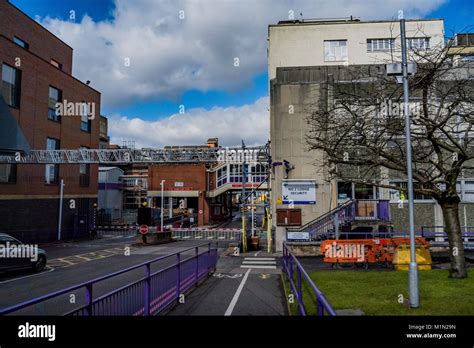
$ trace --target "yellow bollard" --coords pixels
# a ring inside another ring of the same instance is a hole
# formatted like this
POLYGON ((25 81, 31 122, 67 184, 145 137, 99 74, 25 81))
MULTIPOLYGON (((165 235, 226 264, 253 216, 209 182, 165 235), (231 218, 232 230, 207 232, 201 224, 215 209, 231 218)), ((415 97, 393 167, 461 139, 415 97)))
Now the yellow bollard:
POLYGON ((245 224, 246 224, 245 216, 246 215, 242 214, 242 249, 244 253, 247 252, 247 243, 246 232, 246 228, 245 224))

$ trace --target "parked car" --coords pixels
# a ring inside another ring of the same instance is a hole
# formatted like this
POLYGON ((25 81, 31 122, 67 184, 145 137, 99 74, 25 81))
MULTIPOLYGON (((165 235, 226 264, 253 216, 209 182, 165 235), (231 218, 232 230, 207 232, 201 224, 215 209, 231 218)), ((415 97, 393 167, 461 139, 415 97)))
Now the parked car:
POLYGON ((2 272, 29 268, 36 272, 42 271, 46 266, 47 261, 46 252, 42 249, 37 248, 32 245, 25 244, 10 235, 4 233, 0 233, 0 272, 2 272))

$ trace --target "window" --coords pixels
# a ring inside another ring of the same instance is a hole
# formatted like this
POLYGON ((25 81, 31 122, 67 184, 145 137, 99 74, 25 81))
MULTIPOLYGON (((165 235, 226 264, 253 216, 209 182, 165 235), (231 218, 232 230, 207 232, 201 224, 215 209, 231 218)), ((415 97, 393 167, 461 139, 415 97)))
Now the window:
POLYGON ((5 101, 9 106, 14 107, 20 107, 21 83, 21 71, 8 65, 3 64, 2 69, 2 94, 5 101))
POLYGON ((0 183, 16 183, 17 165, 15 164, 0 164, 0 183))
POLYGON ((367 51, 370 52, 388 51, 392 50, 395 46, 395 39, 386 38, 384 39, 367 39, 367 51))
POLYGON ((53 59, 52 60, 51 58, 50 63, 57 68, 62 70, 62 64, 53 59))
POLYGON ((407 38, 407 48, 412 50, 423 49, 429 49, 430 47, 430 39, 426 37, 421 37, 423 38, 407 38))
POLYGON ((28 49, 29 47, 28 43, 27 43, 23 40, 21 39, 16 36, 14 36, 13 41, 16 44, 21 47, 25 49, 28 49))
POLYGON ((48 112, 48 119, 58 122, 62 121, 61 120, 61 115, 57 114, 56 109, 56 104, 62 102, 62 91, 54 87, 50 86, 49 87, 49 91, 48 112))
MULTIPOLYGON (((79 165, 79 174, 80 172, 79 179, 79 183, 81 187, 89 187, 90 183, 90 164, 83 164, 83 163, 79 165)), ((81 149, 88 149, 88 147, 81 146, 81 149)))
POLYGON ((89 107, 87 103, 83 102, 81 105, 80 109, 81 123, 81 130, 86 132, 90 132, 91 130, 91 121, 89 118, 89 107))
POLYGON ((338 182, 337 185, 338 185, 337 190, 338 188, 338 199, 341 200, 352 199, 352 183, 348 182, 338 182))
POLYGON ((338 182, 337 185, 338 200, 343 201, 349 199, 364 200, 368 200, 377 199, 377 189, 372 185, 358 183, 344 182, 338 182))
MULTIPOLYGON (((408 198, 407 194, 406 193, 402 194, 401 191, 395 190, 391 190, 390 195, 390 200, 395 201, 403 200, 407 200, 408 198)), ((433 200, 430 196, 421 194, 414 192, 414 200, 427 200, 431 201, 433 200)), ((407 188, 407 183, 406 181, 404 182, 390 182, 390 185, 393 185, 402 188, 406 190, 407 188)), ((419 185, 416 181, 413 185, 414 189, 415 189, 420 186, 419 185)))
POLYGON ((467 181, 467 179, 464 183, 464 191, 463 200, 473 202, 474 200, 474 181, 467 181))
POLYGON ((217 187, 219 187, 227 183, 227 166, 225 166, 217 170, 217 187))
MULTIPOLYGON (((46 164, 45 177, 45 183, 48 184, 57 184, 59 180, 59 165, 57 164, 46 164)), ((51 138, 47 138, 47 142, 46 149, 49 150, 57 150, 60 148, 60 144, 58 139, 51 138)))
POLYGON ((332 40, 330 41, 324 41, 324 60, 329 62, 332 61, 346 61, 348 60, 347 53, 347 40, 332 40))

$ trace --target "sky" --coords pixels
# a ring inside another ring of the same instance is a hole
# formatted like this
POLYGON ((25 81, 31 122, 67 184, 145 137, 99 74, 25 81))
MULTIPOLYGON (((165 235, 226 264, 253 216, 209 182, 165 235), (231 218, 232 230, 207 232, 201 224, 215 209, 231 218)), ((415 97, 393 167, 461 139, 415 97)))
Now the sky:
POLYGON ((470 0, 213 0, 9 0, 16 6, 74 48, 73 75, 82 81, 91 80, 91 86, 101 92, 101 114, 109 117, 109 133, 112 142, 120 145, 125 141, 135 140, 137 147, 160 147, 166 145, 181 145, 204 144, 209 137, 218 137, 222 146, 239 145, 242 139, 249 145, 264 144, 269 138, 269 108, 267 64, 267 26, 288 18, 289 11, 303 14, 303 18, 327 18, 356 16, 363 20, 376 19, 394 19, 401 8, 407 18, 444 18, 446 35, 462 31, 474 31, 474 6, 470 0))

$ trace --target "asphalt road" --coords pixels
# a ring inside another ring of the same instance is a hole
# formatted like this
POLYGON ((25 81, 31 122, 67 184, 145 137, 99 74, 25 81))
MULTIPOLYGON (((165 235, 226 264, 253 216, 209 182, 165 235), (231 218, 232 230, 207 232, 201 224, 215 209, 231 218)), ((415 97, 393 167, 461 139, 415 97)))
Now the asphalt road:
POLYGON ((281 277, 281 259, 273 255, 255 251, 237 256, 221 255, 218 262, 216 271, 213 276, 188 295, 186 297, 184 303, 178 303, 165 315, 181 316, 185 315, 204 316, 208 315, 221 316, 263 316, 267 315, 280 316, 288 314, 287 307, 281 277), (251 268, 241 268, 244 265, 251 268), (269 264, 274 264, 273 269, 269 264))
MULTIPOLYGON (((39 246, 46 250, 48 257, 48 268, 43 272, 35 274, 28 271, 0 274, 0 308, 4 308, 56 291, 129 267, 192 247, 203 244, 203 241, 183 241, 153 246, 133 247, 134 238, 126 237, 106 238, 97 240, 71 243, 53 243, 39 246), (131 247, 129 256, 124 254, 127 247, 131 247)), ((36 315, 60 315, 73 310, 83 303, 85 294, 83 290, 75 290, 68 294, 18 312, 15 314, 36 315)), ((99 283, 94 288, 94 298, 140 278, 144 273, 144 267, 99 283)), ((171 256, 153 264, 151 272, 162 269, 176 262, 175 256, 171 256)), ((182 259, 191 256, 195 252, 194 249, 182 255, 182 259)), ((227 246, 221 243, 222 250, 227 246)))

